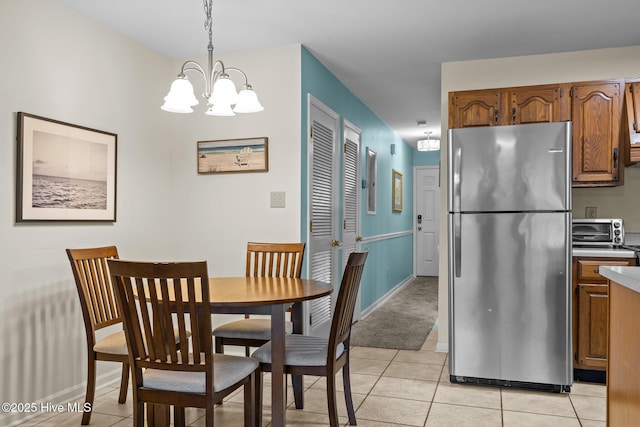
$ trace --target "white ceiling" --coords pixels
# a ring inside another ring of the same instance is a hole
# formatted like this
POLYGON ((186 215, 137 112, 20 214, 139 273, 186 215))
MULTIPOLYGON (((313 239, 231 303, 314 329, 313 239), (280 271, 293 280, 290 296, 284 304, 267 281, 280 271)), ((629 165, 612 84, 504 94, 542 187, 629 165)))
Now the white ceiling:
MULTIPOLYGON (((424 131, 432 131, 431 138, 440 136, 440 64, 445 62, 640 45, 640 21, 638 17, 638 0, 390 0, 215 0, 213 7, 213 39, 216 52, 239 51, 301 43, 308 49, 340 80, 372 110, 411 144, 425 137, 424 131), (427 128, 416 126, 417 120, 427 120, 427 128)), ((208 37, 203 25, 205 17, 202 0, 59 0, 160 53, 175 59, 187 59, 205 55, 208 37)))

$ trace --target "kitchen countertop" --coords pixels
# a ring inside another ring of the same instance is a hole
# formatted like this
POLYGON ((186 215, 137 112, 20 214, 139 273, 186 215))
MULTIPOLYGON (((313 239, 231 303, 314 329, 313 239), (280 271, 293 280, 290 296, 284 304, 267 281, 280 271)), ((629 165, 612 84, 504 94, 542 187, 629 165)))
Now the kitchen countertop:
POLYGON ((631 250, 615 248, 589 247, 573 247, 572 250, 572 256, 577 257, 600 257, 623 258, 635 258, 635 252, 631 250))
POLYGON ((640 293, 640 267, 618 266, 601 266, 599 270, 601 275, 634 291, 640 293))

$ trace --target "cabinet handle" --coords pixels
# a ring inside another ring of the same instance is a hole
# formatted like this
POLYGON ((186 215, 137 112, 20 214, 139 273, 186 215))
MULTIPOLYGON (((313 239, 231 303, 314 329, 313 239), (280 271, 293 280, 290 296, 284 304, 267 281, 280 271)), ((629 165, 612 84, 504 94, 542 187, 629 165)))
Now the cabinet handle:
POLYGON ((614 148, 613 157, 613 167, 616 168, 618 167, 618 162, 619 150, 618 148, 614 148))
POLYGON ((595 267, 594 269, 594 273, 600 274, 599 273, 599 267, 595 267))

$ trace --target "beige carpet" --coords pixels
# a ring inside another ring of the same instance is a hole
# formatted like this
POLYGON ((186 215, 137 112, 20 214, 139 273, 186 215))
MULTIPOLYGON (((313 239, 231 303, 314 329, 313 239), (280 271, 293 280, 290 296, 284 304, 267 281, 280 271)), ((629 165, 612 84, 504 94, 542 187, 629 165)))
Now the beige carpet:
POLYGON ((386 348, 410 350, 417 350, 421 348, 427 336, 433 327, 437 318, 438 286, 438 277, 418 277, 406 286, 380 307, 364 319, 353 325, 351 335, 351 345, 356 346, 386 348))

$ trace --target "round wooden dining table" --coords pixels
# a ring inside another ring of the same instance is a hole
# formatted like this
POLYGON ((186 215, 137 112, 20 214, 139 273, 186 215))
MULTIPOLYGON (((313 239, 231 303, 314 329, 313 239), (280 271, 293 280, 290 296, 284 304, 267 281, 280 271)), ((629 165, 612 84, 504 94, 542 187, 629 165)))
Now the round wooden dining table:
MULTIPOLYGON (((279 277, 240 277, 209 277, 209 284, 211 312, 218 314, 266 314, 271 316, 272 368, 271 382, 272 394, 272 413, 271 425, 285 427, 286 389, 284 370, 285 311, 293 304, 292 316, 294 325, 294 333, 302 333, 302 308, 300 303, 329 295, 333 292, 333 286, 317 280, 279 277)), ((261 419, 261 414, 253 414, 261 419)))

